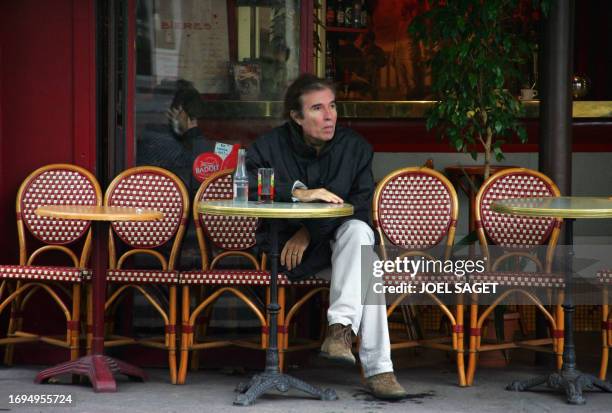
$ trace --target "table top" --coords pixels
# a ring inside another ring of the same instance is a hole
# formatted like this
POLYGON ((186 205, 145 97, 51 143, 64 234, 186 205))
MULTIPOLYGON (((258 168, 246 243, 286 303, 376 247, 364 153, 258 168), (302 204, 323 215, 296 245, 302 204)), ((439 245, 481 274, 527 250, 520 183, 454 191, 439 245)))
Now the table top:
POLYGON ((150 221, 164 218, 164 213, 150 209, 110 206, 53 205, 46 206, 39 207, 34 211, 38 216, 66 219, 100 221, 150 221))
POLYGON ((240 216, 264 218, 323 218, 349 216, 353 214, 354 210, 352 205, 346 203, 342 204, 320 203, 297 203, 281 202, 263 203, 251 201, 245 203, 229 200, 225 201, 204 201, 199 203, 198 210, 202 213, 212 215, 221 215, 240 216))
POLYGON ((520 198, 505 199, 492 202, 491 209, 496 212, 516 215, 546 217, 567 218, 612 218, 612 199, 605 197, 589 197, 571 196, 569 197, 520 198))

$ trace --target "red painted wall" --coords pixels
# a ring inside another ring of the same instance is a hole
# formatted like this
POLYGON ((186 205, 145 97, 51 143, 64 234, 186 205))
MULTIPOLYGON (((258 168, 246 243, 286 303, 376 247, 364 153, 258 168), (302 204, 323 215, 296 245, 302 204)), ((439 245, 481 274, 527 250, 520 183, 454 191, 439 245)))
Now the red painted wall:
POLYGON ((2 185, 0 189, 0 263, 17 263, 17 240, 14 213, 15 196, 20 182, 35 168, 49 163, 64 162, 76 163, 93 170, 95 159, 95 24, 93 1, 79 0, 57 0, 46 2, 34 0, 0 1, 0 143, 0 174, 2 185))

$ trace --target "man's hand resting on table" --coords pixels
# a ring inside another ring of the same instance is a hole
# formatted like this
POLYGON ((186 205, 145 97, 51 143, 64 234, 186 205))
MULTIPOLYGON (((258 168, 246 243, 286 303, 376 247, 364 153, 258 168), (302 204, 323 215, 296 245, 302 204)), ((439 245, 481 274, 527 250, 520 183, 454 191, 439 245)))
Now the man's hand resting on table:
POLYGON ((296 198, 301 202, 305 202, 324 201, 324 202, 341 204, 345 202, 339 197, 333 193, 324 188, 310 189, 302 189, 298 188, 293 191, 292 196, 296 198))
POLYGON ((310 235, 308 231, 305 227, 303 227, 295 233, 285 244, 281 253, 280 262, 283 265, 289 270, 291 270, 301 263, 304 253, 310 242, 310 235))

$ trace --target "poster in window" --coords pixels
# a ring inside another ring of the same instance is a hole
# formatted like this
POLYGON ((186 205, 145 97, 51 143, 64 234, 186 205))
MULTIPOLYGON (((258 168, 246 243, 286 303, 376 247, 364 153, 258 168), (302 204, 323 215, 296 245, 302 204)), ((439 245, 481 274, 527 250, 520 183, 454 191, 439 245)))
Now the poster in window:
POLYGON ((216 94, 227 93, 230 89, 228 70, 230 57, 228 31, 228 12, 226 0, 159 0, 157 11, 155 15, 155 37, 154 70, 157 83, 164 79, 185 79, 191 81, 198 90, 202 93, 216 94))

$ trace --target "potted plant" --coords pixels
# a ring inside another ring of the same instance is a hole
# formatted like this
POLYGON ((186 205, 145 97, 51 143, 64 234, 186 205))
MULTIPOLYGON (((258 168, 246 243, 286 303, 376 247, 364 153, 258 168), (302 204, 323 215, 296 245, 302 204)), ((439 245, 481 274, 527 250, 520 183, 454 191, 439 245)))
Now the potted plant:
POLYGON ((503 160, 502 144, 508 139, 516 135, 523 144, 527 139, 526 132, 519 119, 523 112, 520 101, 506 86, 521 81, 521 67, 530 59, 537 44, 533 36, 534 21, 538 19, 540 10, 547 12, 547 0, 430 0, 424 4, 424 11, 416 16, 409 27, 409 33, 429 51, 429 58, 426 63, 431 71, 432 91, 437 100, 427 114, 426 126, 428 130, 435 128, 437 135, 442 138, 447 138, 457 151, 469 152, 476 161, 479 150, 484 154, 485 180, 489 175, 492 158, 503 160))

